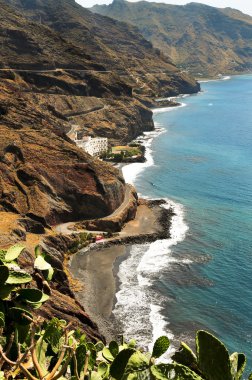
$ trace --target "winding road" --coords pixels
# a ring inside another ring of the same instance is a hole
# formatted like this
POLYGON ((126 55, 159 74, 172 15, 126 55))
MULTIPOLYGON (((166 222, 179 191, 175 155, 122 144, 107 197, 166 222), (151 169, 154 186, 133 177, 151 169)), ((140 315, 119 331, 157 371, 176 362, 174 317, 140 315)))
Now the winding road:
MULTIPOLYGON (((130 185, 126 184, 126 188, 125 193, 124 200, 120 206, 111 214, 101 219, 107 219, 114 218, 117 216, 127 207, 130 200, 130 196, 132 191, 132 187, 130 185)), ((68 235, 74 234, 72 233, 76 232, 72 229, 76 223, 77 222, 69 222, 67 223, 63 223, 56 226, 55 226, 54 230, 58 233, 68 235)), ((78 232, 89 232, 91 231, 85 230, 78 230, 78 232)), ((91 232, 98 233, 102 233, 105 231, 93 231, 91 232)))

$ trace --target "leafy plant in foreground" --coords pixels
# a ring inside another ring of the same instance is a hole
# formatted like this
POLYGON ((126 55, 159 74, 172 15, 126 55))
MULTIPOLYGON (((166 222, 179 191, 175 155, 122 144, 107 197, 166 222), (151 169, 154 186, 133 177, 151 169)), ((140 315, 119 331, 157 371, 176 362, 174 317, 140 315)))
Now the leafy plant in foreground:
MULTIPOLYGON (((33 278, 30 274, 20 268, 17 259, 23 251, 25 247, 18 244, 6 250, 0 250, 0 335, 0 352, 1 356, 0 361, 0 370, 7 362, 7 360, 14 361, 20 356, 21 348, 29 336, 30 330, 30 325, 33 320, 33 310, 38 308, 50 298, 39 289, 30 287, 33 278)), ((49 279, 53 274, 53 270, 50 264, 46 262, 47 268, 36 268, 40 270, 41 275, 45 275, 50 274, 49 279)), ((37 247, 37 257, 42 255, 37 247)))
MULTIPOLYGON (((0 380, 20 379, 37 380, 159 380, 171 379, 176 380, 241 380, 246 364, 246 358, 244 354, 235 352, 230 356, 224 344, 213 335, 205 331, 198 331, 196 335, 196 354, 186 344, 182 342, 179 350, 175 352, 170 363, 158 363, 157 361, 168 349, 170 345, 169 339, 164 336, 157 339, 151 353, 145 353, 137 347, 135 340, 123 341, 119 344, 115 341, 110 342, 106 348, 102 342, 94 343, 87 341, 86 336, 77 330, 72 330, 71 325, 62 320, 54 318, 50 322, 34 316, 34 310, 40 307, 50 297, 39 289, 31 287, 32 276, 20 268, 17 261, 24 248, 19 244, 0 253, 0 380)), ((53 278, 53 270, 46 257, 36 246, 34 267, 37 276, 45 282, 53 278)), ((248 379, 252 380, 252 373, 248 379)))

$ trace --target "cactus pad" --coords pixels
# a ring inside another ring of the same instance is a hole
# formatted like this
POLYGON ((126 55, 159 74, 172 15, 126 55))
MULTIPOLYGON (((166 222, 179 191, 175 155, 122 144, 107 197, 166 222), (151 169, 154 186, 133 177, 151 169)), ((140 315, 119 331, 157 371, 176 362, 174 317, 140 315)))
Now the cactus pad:
POLYGON ((211 334, 205 331, 201 330, 197 332, 196 339, 196 348, 197 352, 198 364, 200 370, 205 376, 209 380, 233 380, 231 372, 231 364, 228 351, 223 343, 211 334))
POLYGON ((135 372, 142 371, 148 368, 149 364, 149 362, 145 355, 140 352, 141 351, 136 351, 130 358, 126 367, 125 372, 126 373, 130 373, 135 372))
POLYGON ((109 365, 105 362, 100 362, 98 366, 98 372, 101 376, 103 378, 105 377, 106 378, 109 372, 109 365))
POLYGON ((6 282, 8 284, 22 284, 27 283, 31 281, 32 281, 32 277, 27 273, 23 271, 17 271, 11 270, 10 269, 8 278, 6 282))
POLYGON ((14 290, 16 286, 15 285, 11 285, 5 284, 7 285, 0 285, 0 299, 4 300, 8 298, 13 290, 14 290))
POLYGON ((51 265, 45 260, 43 256, 39 255, 41 256, 38 256, 35 260, 34 264, 34 268, 38 269, 42 271, 46 271, 51 269, 51 265))
POLYGON ((9 262, 16 260, 25 248, 23 245, 18 244, 13 246, 8 249, 5 255, 5 257, 4 261, 9 262))
POLYGON ((111 353, 114 356, 112 357, 116 357, 118 355, 119 351, 119 347, 116 341, 111 341, 109 344, 109 349, 111 353))
POLYGON ((172 357, 173 360, 178 363, 189 367, 192 368, 192 367, 195 368, 197 367, 197 360, 196 356, 193 352, 185 343, 181 342, 179 350, 178 349, 172 357))
POLYGON ((165 364, 153 365, 151 368, 151 372, 153 376, 156 380, 165 380, 169 379, 176 380, 203 380, 201 377, 187 367, 176 363, 172 363, 174 364, 165 364))
POLYGON ((153 348, 152 357, 157 358, 158 358, 165 353, 168 349, 170 345, 170 341, 169 341, 168 337, 164 336, 161 336, 156 340, 153 348))
POLYGON ((243 353, 239 353, 235 352, 230 357, 231 364, 232 368, 232 375, 234 380, 240 380, 243 373, 245 369, 246 363, 246 357, 243 353))
POLYGON ((0 268, 0 286, 6 282, 9 276, 9 270, 7 266, 3 265, 1 265, 0 268))
POLYGON ((121 351, 114 360, 110 368, 110 375, 117 380, 121 380, 124 374, 126 367, 131 356, 136 352, 134 349, 129 348, 121 351))
POLYGON ((43 296, 43 292, 37 289, 30 289, 26 288, 28 289, 20 289, 18 292, 19 296, 26 300, 26 301, 33 302, 40 302, 43 296))

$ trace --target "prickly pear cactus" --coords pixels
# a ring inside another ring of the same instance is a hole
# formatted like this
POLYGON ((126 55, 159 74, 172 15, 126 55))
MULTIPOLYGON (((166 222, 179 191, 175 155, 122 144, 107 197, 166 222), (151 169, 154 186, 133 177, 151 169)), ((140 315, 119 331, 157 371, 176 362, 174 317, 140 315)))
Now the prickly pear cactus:
POLYGON ((131 348, 128 348, 121 351, 114 360, 110 368, 110 374, 113 378, 117 380, 121 380, 123 376, 130 357, 137 351, 131 348))
POLYGON ((25 284, 31 281, 32 281, 32 279, 31 275, 30 275, 24 271, 20 270, 21 271, 10 270, 9 273, 9 275, 6 281, 6 284, 14 284, 16 285, 25 284))
POLYGON ((246 363, 246 357, 243 353, 239 353, 235 352, 230 356, 231 368, 232 375, 234 380, 240 380, 243 373, 245 369, 246 363))
POLYGON ((231 364, 228 351, 225 346, 221 341, 211 334, 205 331, 201 330, 197 332, 196 339, 196 349, 197 353, 198 365, 200 370, 205 376, 207 380, 234 380, 231 372, 231 364))
POLYGON ((198 375, 187 367, 176 363, 172 363, 174 364, 165 364, 153 365, 151 368, 151 372, 153 377, 157 380, 165 380, 169 379, 176 380, 203 380, 203 378, 198 375))
POLYGON ((11 262, 17 259, 22 252, 25 248, 23 245, 18 244, 9 248, 6 253, 4 259, 5 262, 11 262))
POLYGON ((169 339, 165 336, 161 336, 155 341, 153 349, 152 356, 154 358, 158 358, 164 354, 168 349, 170 345, 170 343, 169 339))
POLYGON ((189 367, 192 369, 196 369, 197 367, 197 358, 193 351, 188 347, 185 343, 181 342, 179 350, 178 349, 172 357, 173 360, 178 363, 189 367))
POLYGON ((22 298, 27 301, 32 302, 38 302, 42 299, 43 295, 42 291, 41 291, 37 289, 29 288, 25 288, 27 289, 21 289, 17 292, 21 298, 22 298))
POLYGON ((80 375, 83 370, 85 362, 85 360, 87 352, 86 345, 84 344, 82 344, 77 347, 75 355, 76 355, 77 369, 78 375, 80 375))
POLYGON ((9 276, 9 270, 7 266, 3 265, 1 265, 0 268, 0 286, 6 282, 9 276))
POLYGON ((135 372, 140 372, 146 370, 149 366, 149 362, 145 355, 140 352, 141 351, 136 351, 136 352, 132 354, 129 360, 125 369, 125 374, 135 372))
POLYGON ((36 246, 35 249, 35 254, 36 258, 34 264, 34 268, 40 270, 43 274, 44 278, 48 281, 51 281, 53 277, 54 271, 54 270, 51 265, 47 260, 46 256, 41 250, 39 246, 36 246))

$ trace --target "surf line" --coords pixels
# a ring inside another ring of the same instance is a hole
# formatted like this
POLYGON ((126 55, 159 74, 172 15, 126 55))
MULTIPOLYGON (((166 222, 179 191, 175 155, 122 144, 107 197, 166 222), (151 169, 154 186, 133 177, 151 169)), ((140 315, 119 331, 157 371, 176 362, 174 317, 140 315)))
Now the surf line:
MULTIPOLYGON (((150 244, 132 246, 131 251, 127 259, 120 264, 118 274, 120 285, 119 289, 116 294, 116 302, 113 313, 118 321, 123 321, 124 335, 128 338, 135 337, 140 344, 151 349, 156 338, 162 335, 168 335, 171 339, 173 335, 169 329, 169 322, 163 312, 160 299, 157 299, 158 294, 153 293, 152 285, 154 280, 159 276, 163 268, 166 268, 174 262, 178 262, 176 258, 172 257, 172 247, 183 241, 189 229, 185 222, 184 217, 185 211, 183 205, 166 198, 166 202, 163 207, 173 209, 174 213, 172 220, 170 232, 171 236, 170 239, 162 240, 158 240, 150 244), (139 334, 139 326, 143 326, 140 330, 139 334)), ((126 182, 134 185, 136 180, 140 173, 155 164, 151 147, 154 139, 162 134, 167 132, 163 125, 154 120, 155 130, 151 132, 146 132, 136 139, 142 142, 146 149, 145 153, 146 163, 135 163, 124 166, 122 170, 126 182)), ((186 103, 182 103, 177 107, 157 108, 153 110, 154 115, 163 112, 168 112, 173 111, 181 107, 185 107, 186 103)), ((144 198, 149 198, 146 194, 138 194, 144 198)), ((179 99, 185 95, 181 95, 175 98, 179 99)), ((170 353, 174 350, 171 346, 170 353)))

